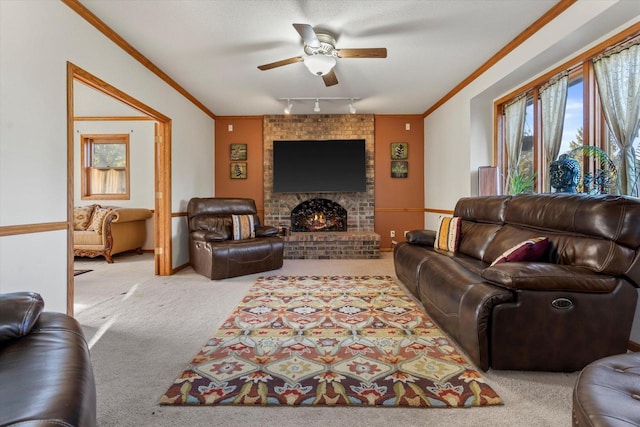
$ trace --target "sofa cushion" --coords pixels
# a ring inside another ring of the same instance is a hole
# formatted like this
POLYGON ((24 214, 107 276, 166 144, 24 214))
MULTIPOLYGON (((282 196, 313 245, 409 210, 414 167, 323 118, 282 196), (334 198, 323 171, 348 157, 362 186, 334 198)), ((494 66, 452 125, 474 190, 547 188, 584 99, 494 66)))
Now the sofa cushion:
POLYGON ((481 274, 482 278, 501 287, 517 290, 582 292, 597 293, 611 293, 624 279, 609 275, 595 273, 587 268, 581 267, 536 262, 518 263, 513 262, 498 264, 484 269, 481 274))
POLYGON ((33 326, 39 318, 44 306, 44 302, 41 296, 34 292, 15 292, 11 293, 0 294, 0 343, 9 340, 27 335, 31 330, 33 326))
POLYGON ((236 215, 232 215, 233 236, 233 240, 242 240, 251 238, 255 238, 255 224, 253 215, 236 215))
POLYGON ((103 246, 103 240, 101 235, 93 231, 87 231, 74 231, 74 247, 93 245, 103 246))
POLYGON ((228 240, 225 236, 220 233, 213 231, 198 230, 191 233, 191 237, 193 240, 209 242, 219 242, 223 241, 228 240))
POLYGON ((458 252, 484 261, 484 255, 490 243, 491 243, 501 226, 496 224, 486 223, 481 223, 465 220, 463 219, 461 223, 460 238, 458 248, 458 252))
POLYGON ((461 218, 457 217, 448 217, 442 216, 439 220, 438 226, 434 243, 434 248, 452 252, 457 252, 460 235, 461 218))
POLYGON ((86 230, 91 223, 92 215, 96 206, 97 205, 92 205, 88 206, 80 206, 74 207, 74 230, 81 231, 86 230))
POLYGON ((191 225, 190 229, 193 231, 198 230, 216 232, 223 236, 224 240, 228 240, 232 238, 232 231, 231 218, 227 216, 209 215, 199 215, 191 218, 191 225))
POLYGON ((548 238, 544 237, 536 237, 538 238, 529 239, 519 243, 511 248, 502 253, 499 257, 494 260, 491 266, 506 262, 538 261, 542 259, 547 249, 549 242, 548 238))
POLYGON ((103 223, 105 218, 111 210, 110 208, 97 207, 94 211, 92 216, 91 223, 87 229, 87 230, 95 232, 102 235, 103 229, 103 223))

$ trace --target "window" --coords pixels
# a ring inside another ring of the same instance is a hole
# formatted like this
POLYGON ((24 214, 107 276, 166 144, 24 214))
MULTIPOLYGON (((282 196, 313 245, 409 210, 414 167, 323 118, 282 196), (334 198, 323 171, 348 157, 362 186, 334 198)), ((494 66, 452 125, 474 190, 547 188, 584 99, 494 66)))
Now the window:
POLYGON ((111 134, 109 135, 81 135, 82 193, 82 199, 117 200, 126 200, 130 199, 129 178, 130 173, 129 156, 129 134, 111 134))
POLYGON ((533 131, 534 127, 534 120, 533 97, 528 95, 526 103, 524 122, 524 127, 521 145, 520 159, 518 165, 518 175, 522 177, 523 186, 521 191, 529 192, 533 190, 532 186, 534 181, 535 173, 535 164, 534 135, 533 131))
MULTIPOLYGON (((618 187, 621 152, 606 123, 600 102, 592 58, 597 54, 607 51, 613 46, 627 45, 636 43, 640 34, 625 35, 621 35, 611 39, 610 43, 603 44, 601 50, 595 54, 591 51, 588 56, 577 58, 496 102, 497 111, 496 124, 498 131, 496 137, 497 161, 502 171, 510 171, 509 166, 516 167, 509 157, 509 151, 506 144, 505 108, 524 95, 527 100, 520 144, 520 158, 516 157, 517 169, 515 173, 503 173, 503 188, 510 189, 512 193, 529 192, 532 187, 535 192, 552 192, 548 172, 550 163, 565 154, 577 161, 580 166, 581 174, 576 191, 593 194, 616 194, 620 192, 637 197, 640 178, 640 136, 636 136, 633 145, 635 156, 632 166, 624 169, 631 178, 625 191, 621 191, 618 187), (568 76, 565 110, 559 151, 545 149, 542 142, 544 130, 540 97, 541 89, 558 78, 563 73, 568 76), (522 181, 531 182, 530 186, 522 186, 522 181), (554 159, 548 159, 547 153, 555 155, 554 159), (516 179, 521 180, 519 185, 513 185, 516 179)), ((519 151, 511 149, 512 154, 519 151)))

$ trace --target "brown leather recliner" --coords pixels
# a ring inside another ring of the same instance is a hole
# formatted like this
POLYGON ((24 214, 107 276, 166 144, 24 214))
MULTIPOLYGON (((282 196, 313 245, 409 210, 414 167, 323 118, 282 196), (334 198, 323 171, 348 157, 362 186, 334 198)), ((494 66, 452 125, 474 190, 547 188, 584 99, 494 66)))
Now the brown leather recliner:
POLYGON ((283 264, 284 242, 278 235, 277 228, 260 224, 254 199, 242 198, 194 198, 189 201, 187 209, 188 216, 190 263, 196 272, 214 280, 251 274, 281 268, 283 264), (249 216, 253 218, 255 236, 242 238, 238 235, 234 236, 234 224, 231 215, 249 216))
POLYGON ((0 426, 42 426, 91 427, 96 425, 96 390, 89 350, 79 323, 71 317, 58 312, 43 312, 44 302, 39 294, 32 292, 0 293, 0 426))

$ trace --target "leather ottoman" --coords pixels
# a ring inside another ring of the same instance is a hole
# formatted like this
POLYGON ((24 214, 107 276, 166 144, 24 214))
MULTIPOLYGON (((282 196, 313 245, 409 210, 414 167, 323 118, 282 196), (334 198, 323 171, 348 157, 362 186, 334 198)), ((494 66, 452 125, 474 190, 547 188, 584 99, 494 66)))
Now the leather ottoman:
POLYGON ((572 420, 573 426, 602 426, 621 427, 640 426, 640 353, 628 353, 620 355, 610 356, 591 363, 582 370, 574 387, 572 420))

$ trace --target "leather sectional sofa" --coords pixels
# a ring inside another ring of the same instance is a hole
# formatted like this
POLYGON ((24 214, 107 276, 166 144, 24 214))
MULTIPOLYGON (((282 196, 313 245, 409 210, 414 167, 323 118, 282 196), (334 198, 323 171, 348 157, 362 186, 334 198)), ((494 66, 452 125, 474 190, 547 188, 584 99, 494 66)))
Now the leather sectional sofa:
POLYGON ((590 196, 575 194, 537 194, 533 195, 474 197, 459 199, 453 216, 461 219, 457 252, 434 249, 435 231, 418 230, 408 233, 406 242, 399 243, 394 250, 394 262, 397 276, 420 300, 433 320, 458 343, 476 365, 482 368, 576 372, 596 359, 626 352, 637 301, 637 288, 640 284, 640 200, 621 196, 590 196), (491 264, 522 241, 548 237, 548 247, 538 260, 491 264))
POLYGON ((28 292, 0 293, 0 426, 42 426, 91 427, 96 425, 96 391, 89 351, 79 324, 76 320, 62 313, 43 312, 44 303, 39 294, 28 292))

